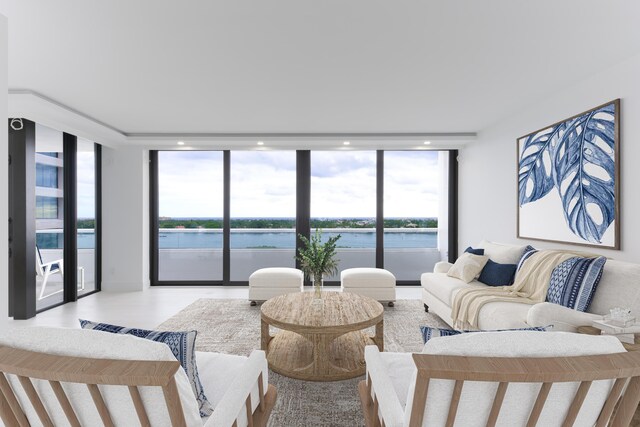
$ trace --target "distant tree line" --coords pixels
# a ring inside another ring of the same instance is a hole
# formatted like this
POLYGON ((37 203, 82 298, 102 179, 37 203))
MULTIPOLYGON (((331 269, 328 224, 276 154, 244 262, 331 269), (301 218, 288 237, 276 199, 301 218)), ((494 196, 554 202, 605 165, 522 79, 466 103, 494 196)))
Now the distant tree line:
MULTIPOLYGON (((290 229, 295 228, 296 219, 290 218, 279 219, 273 218, 243 218, 239 219, 230 219, 230 225, 232 229, 290 229)), ((353 228, 355 229, 374 228, 376 223, 375 219, 369 218, 348 218, 344 219, 326 218, 312 218, 310 222, 312 228, 353 228)), ((223 229, 223 219, 185 219, 159 218, 159 227, 165 229, 183 228, 188 229, 196 229, 200 228, 209 229, 223 229)), ((384 228, 437 228, 438 224, 437 218, 395 218, 393 219, 384 219, 384 228)), ((83 220, 92 226, 81 227, 78 220, 78 228, 93 228, 93 220, 83 220)))
POLYGON ((80 229, 94 229, 95 227, 95 220, 93 219, 78 219, 77 222, 77 228, 80 229))

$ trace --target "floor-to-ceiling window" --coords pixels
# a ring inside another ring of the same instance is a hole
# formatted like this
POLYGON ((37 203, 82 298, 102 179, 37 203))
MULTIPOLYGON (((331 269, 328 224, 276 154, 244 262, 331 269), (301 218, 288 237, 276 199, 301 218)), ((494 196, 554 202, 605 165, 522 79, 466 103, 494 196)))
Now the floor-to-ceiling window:
POLYGON ((446 223, 447 196, 446 175, 447 153, 436 151, 384 151, 384 267, 395 275, 397 280, 404 281, 416 280, 425 270, 425 265, 433 265, 444 257, 447 251, 447 243, 439 229, 446 223))
MULTIPOLYGON (((246 284, 251 273, 262 267, 295 267, 296 231, 308 235, 320 228, 324 240, 338 234, 342 236, 338 243, 339 270, 354 267, 381 267, 392 271, 400 284, 418 284, 420 275, 448 256, 448 235, 451 228, 448 222, 448 163, 451 156, 445 151, 367 151, 344 149, 332 151, 284 151, 273 150, 237 151, 151 151, 151 222, 152 226, 151 275, 153 285, 229 285, 246 284)), ((339 274, 326 280, 330 284, 339 281, 339 274)))
POLYGON ((97 218, 96 214, 97 188, 96 172, 97 148, 93 142, 79 137, 77 143, 76 175, 77 183, 77 251, 78 279, 77 294, 81 296, 97 290, 97 240, 96 226, 97 218))
POLYGON ((230 280, 234 282, 239 281, 247 281, 252 272, 262 267, 295 267, 294 261, 296 238, 295 231, 296 209, 296 156, 294 151, 232 151, 231 155, 230 170, 230 280))
POLYGON ((35 130, 35 218, 36 240, 36 309, 39 311, 63 302, 64 244, 64 195, 63 178, 64 174, 63 147, 63 132, 58 131, 36 123, 35 130))
MULTIPOLYGON (((339 270, 356 267, 376 267, 376 151, 311 151, 311 201, 310 216, 311 234, 319 228, 322 232, 323 241, 338 234, 342 236, 337 242, 339 265, 339 270)), ((336 276, 325 278, 329 281, 339 280, 339 271, 336 276)))
POLYGON ((95 143, 25 119, 10 119, 9 124, 9 235, 10 315, 18 319, 32 318, 36 313, 61 304, 75 301, 81 297, 100 290, 100 177, 100 146, 95 143))
POLYGON ((158 250, 158 280, 169 283, 194 281, 207 282, 223 281, 222 255, 223 241, 222 228, 223 212, 223 153, 219 151, 159 151, 157 155, 158 193, 158 228, 157 232, 158 250))

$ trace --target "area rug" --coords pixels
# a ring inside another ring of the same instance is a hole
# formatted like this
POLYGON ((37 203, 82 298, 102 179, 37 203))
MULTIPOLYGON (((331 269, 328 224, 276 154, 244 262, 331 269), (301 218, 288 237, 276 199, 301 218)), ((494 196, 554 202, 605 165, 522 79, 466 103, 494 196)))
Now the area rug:
MULTIPOLYGON (((270 372, 268 381, 278 389, 278 400, 271 416, 269 426, 278 427, 310 426, 353 427, 364 425, 356 384, 364 377, 344 381, 328 382, 311 382, 292 379, 270 372)), ((260 348, 260 306, 251 307, 247 300, 221 299, 199 299, 160 325, 159 330, 198 330, 196 345, 198 351, 212 351, 240 355, 249 355, 252 350, 260 348)), ((421 300, 398 300, 394 307, 385 307, 384 321, 385 351, 398 352, 416 352, 421 350, 423 346, 419 327, 425 325, 436 327, 448 327, 445 323, 435 315, 425 312, 421 300)))

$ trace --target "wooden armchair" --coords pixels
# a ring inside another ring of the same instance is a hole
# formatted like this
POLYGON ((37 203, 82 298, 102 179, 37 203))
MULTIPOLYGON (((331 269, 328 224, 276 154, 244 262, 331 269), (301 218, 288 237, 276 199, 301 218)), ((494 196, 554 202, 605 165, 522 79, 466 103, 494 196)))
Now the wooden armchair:
POLYGON ((411 355, 414 367, 405 403, 399 395, 397 381, 392 379, 394 372, 389 372, 389 364, 375 346, 368 346, 365 352, 367 367, 367 379, 358 385, 366 427, 427 426, 537 426, 629 426, 640 401, 640 352, 630 352, 568 357, 480 357, 416 354, 411 355))
MULTIPOLYGON (((241 374, 230 384, 218 384, 224 395, 214 404, 215 410, 205 423, 201 420, 191 387, 177 360, 124 360, 57 355, 0 345, 0 415, 5 426, 21 426, 38 425, 51 426, 62 425, 81 426, 85 425, 198 426, 235 427, 249 426, 264 427, 275 404, 277 390, 265 381, 266 360, 262 351, 254 351, 249 358, 242 358, 241 374)), ((158 350, 156 343, 128 336, 109 334, 94 331, 71 330, 79 337, 87 332, 103 334, 111 347, 122 339, 121 346, 141 345, 141 352, 158 350)), ((52 335, 62 336, 53 327, 52 335)), ((34 331, 37 336, 42 331, 34 331)))

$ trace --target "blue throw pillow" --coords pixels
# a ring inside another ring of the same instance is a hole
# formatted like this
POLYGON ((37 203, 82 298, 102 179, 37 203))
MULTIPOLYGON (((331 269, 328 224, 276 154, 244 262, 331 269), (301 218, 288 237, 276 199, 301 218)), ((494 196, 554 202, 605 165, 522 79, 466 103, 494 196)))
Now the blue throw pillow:
POLYGON ((79 319, 82 328, 118 334, 126 334, 166 344, 171 350, 173 354, 179 362, 187 375, 199 405, 200 416, 205 417, 210 416, 214 409, 206 397, 201 383, 198 374, 195 355, 195 340, 197 335, 196 331, 177 332, 157 331, 133 328, 129 328, 103 323, 92 322, 87 320, 79 319))
POLYGON ((517 265, 516 274, 521 269, 524 263, 531 255, 532 255, 539 251, 530 245, 528 245, 524 250, 521 258, 517 265))
POLYGON ((597 286, 601 278, 606 261, 606 257, 601 256, 596 258, 573 257, 559 264, 552 272, 547 295, 547 301, 553 303, 583 312, 587 310, 596 291, 597 286))
POLYGON ((542 332, 546 331, 552 327, 551 325, 544 327, 540 327, 518 328, 514 329, 492 330, 479 331, 469 330, 461 330, 443 329, 424 326, 420 327, 422 335, 423 340, 425 344, 432 338, 450 336, 458 335, 466 333, 483 332, 495 332, 518 331, 538 331, 542 332))
POLYGON ((484 249, 482 248, 478 248, 476 249, 471 247, 467 247, 464 252, 466 253, 470 253, 476 255, 484 255, 484 249))
POLYGON ((490 286, 507 286, 513 284, 517 266, 516 264, 499 264, 489 259, 485 265, 480 275, 478 280, 483 283, 490 286))

